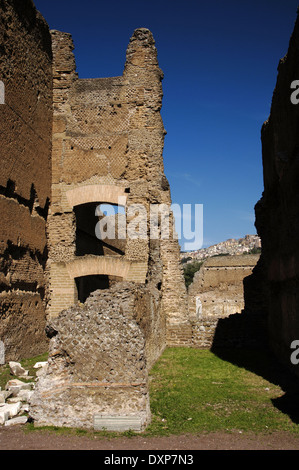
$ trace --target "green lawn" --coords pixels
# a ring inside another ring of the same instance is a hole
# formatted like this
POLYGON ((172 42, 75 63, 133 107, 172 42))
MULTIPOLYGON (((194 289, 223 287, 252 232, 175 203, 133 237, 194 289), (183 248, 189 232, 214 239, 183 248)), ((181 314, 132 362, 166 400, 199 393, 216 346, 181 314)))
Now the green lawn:
POLYGON ((152 434, 169 434, 240 430, 241 431, 266 432, 280 430, 299 432, 299 425, 294 423, 287 414, 279 410, 274 404, 282 398, 285 394, 280 386, 247 369, 249 368, 271 372, 273 366, 268 357, 262 357, 249 351, 237 352, 240 363, 243 355, 243 362, 247 368, 236 365, 217 356, 210 351, 185 348, 171 348, 166 350, 151 371, 150 392, 153 420, 147 431, 152 434))
MULTIPOLYGON (((150 399, 152 414, 152 422, 143 434, 154 436, 187 433, 197 434, 205 432, 228 431, 251 431, 257 433, 283 430, 299 434, 298 390, 290 389, 286 384, 284 372, 280 376, 278 366, 269 355, 256 351, 227 351, 216 354, 208 350, 184 348, 170 348, 165 350, 150 372, 150 399)), ((12 378, 7 365, 0 367, 0 385, 3 389, 7 381, 12 378)), ((30 370, 30 374, 36 371, 32 368, 35 362, 47 360, 45 355, 28 360, 20 361, 24 367, 30 370)), ((80 434, 80 430, 63 430, 68 432, 80 434)), ((96 432, 95 434, 102 437, 108 434, 96 432)), ((108 433, 111 437, 119 435, 118 433, 108 433)), ((28 430, 33 429, 32 425, 27 424, 28 430)), ((135 435, 129 432, 124 435, 135 435)), ((54 432, 61 432, 57 428, 54 432)))

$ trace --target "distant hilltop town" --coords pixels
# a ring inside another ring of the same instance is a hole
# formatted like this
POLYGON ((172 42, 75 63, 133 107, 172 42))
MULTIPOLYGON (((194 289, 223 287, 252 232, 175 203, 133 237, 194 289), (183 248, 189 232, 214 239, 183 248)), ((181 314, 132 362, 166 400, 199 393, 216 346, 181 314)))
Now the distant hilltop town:
POLYGON ((229 239, 225 241, 210 247, 188 252, 181 252, 181 263, 187 263, 191 262, 195 260, 203 260, 210 257, 218 255, 241 255, 247 253, 256 253, 260 251, 261 247, 261 242, 260 238, 256 235, 245 235, 245 238, 235 239, 229 239))

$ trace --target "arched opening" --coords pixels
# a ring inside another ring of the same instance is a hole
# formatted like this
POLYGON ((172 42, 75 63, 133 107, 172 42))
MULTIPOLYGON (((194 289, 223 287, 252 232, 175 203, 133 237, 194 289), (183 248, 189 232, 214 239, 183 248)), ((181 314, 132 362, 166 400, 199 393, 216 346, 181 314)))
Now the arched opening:
POLYGON ((122 207, 115 204, 106 204, 99 202, 89 202, 74 207, 76 222, 76 256, 94 255, 101 256, 121 256, 125 254, 125 247, 126 243, 125 234, 125 213, 122 207))
POLYGON ((114 283, 122 280, 121 277, 105 275, 88 275, 75 278, 76 288, 77 288, 78 300, 79 302, 84 303, 91 293, 99 289, 107 289, 111 287, 114 283))

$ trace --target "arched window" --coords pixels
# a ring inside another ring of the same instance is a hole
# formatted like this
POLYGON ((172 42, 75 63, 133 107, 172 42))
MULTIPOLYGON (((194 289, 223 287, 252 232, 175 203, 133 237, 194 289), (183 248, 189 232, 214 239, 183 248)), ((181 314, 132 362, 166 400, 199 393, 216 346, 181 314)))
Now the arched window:
POLYGON ((89 202, 74 207, 76 219, 76 256, 82 256, 90 254, 101 256, 121 256, 125 254, 126 239, 125 238, 125 215, 124 208, 115 204, 106 204, 98 202, 89 202))

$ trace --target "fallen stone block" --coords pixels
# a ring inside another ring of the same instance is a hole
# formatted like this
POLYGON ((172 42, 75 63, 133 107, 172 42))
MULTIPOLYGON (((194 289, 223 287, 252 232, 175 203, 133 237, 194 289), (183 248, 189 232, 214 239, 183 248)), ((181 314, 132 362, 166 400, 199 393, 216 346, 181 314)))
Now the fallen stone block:
POLYGON ((9 412, 7 411, 2 410, 4 411, 2 411, 0 407, 0 425, 6 424, 5 423, 9 418, 9 412))
POLYGON ((13 418, 14 417, 18 414, 21 409, 21 402, 16 402, 18 403, 13 403, 9 404, 7 403, 1 406, 0 407, 0 412, 5 413, 7 412, 9 416, 9 418, 13 418))
POLYGON ((10 361, 9 364, 10 372, 12 375, 26 377, 24 376, 28 376, 29 371, 24 369, 19 362, 10 361))
POLYGON ((8 398, 12 396, 12 393, 9 391, 0 391, 0 404, 3 403, 5 403, 8 398))
POLYGON ((28 403, 24 403, 21 408, 20 412, 28 413, 30 408, 30 407, 28 403))
POLYGON ((17 396, 13 396, 9 398, 7 398, 6 403, 10 404, 15 403, 17 403, 22 400, 17 396))
POLYGON ((15 425, 26 424, 27 420, 28 422, 28 417, 26 416, 19 416, 21 417, 16 417, 5 421, 4 425, 7 426, 15 425))
POLYGON ((17 379, 14 379, 7 382, 6 386, 6 390, 12 392, 13 396, 17 396, 20 391, 23 390, 32 390, 33 386, 34 388, 34 383, 32 382, 25 383, 17 379))

